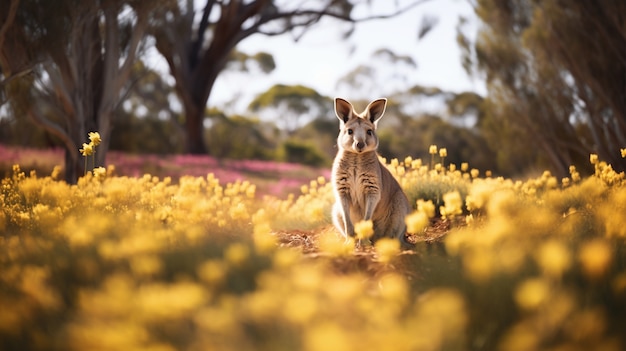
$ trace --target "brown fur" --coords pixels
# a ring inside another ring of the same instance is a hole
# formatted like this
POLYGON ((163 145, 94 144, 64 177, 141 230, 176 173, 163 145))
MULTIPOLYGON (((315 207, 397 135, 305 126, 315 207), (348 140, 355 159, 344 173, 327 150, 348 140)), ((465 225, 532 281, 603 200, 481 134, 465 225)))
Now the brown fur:
POLYGON ((333 221, 338 230, 346 237, 354 237, 354 224, 362 220, 372 220, 374 229, 373 241, 383 237, 398 238, 404 246, 409 245, 405 238, 406 228, 405 217, 410 211, 410 205, 398 182, 380 161, 377 154, 378 140, 376 133, 377 123, 384 113, 386 105, 386 99, 379 99, 371 102, 361 114, 355 112, 352 105, 346 100, 338 98, 335 101, 335 112, 340 121, 340 132, 337 140, 339 149, 333 164, 332 175, 332 180, 336 202, 333 208, 333 221))

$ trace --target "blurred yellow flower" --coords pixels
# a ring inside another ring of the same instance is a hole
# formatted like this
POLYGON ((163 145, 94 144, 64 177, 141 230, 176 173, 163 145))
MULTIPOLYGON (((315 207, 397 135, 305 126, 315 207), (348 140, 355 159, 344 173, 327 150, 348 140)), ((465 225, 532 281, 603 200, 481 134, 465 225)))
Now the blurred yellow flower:
POLYGON ((83 143, 83 148, 79 150, 83 156, 88 156, 92 155, 94 151, 92 143, 86 144, 88 143, 83 143))
POLYGON ((429 154, 437 154, 437 146, 435 145, 430 145, 429 150, 429 154))
POLYGON ((406 216, 405 221, 407 228, 407 232, 414 234, 418 234, 422 232, 428 226, 430 222, 427 214, 422 211, 414 211, 414 212, 406 216))
POLYGON ((531 310, 539 307, 548 299, 550 292, 550 286, 546 281, 539 278, 531 278, 521 283, 516 289, 514 297, 517 305, 524 309, 531 310))
POLYGON ((459 192, 455 191, 453 192, 449 192, 443 195, 444 204, 445 204, 444 208, 446 216, 450 217, 462 214, 463 201, 459 192))
POLYGON ((410 156, 406 156, 408 157, 405 157, 404 163, 405 167, 411 167, 413 160, 414 159, 410 156))
POLYGON ((621 156, 622 158, 626 158, 626 148, 622 148, 624 149, 620 149, 621 156))
POLYGON ((590 163, 595 165, 596 164, 598 163, 598 155, 596 154, 590 154, 590 163))
POLYGON ((242 265, 248 259, 250 255, 250 251, 249 247, 242 243, 235 243, 226 248, 224 253, 224 257, 226 261, 236 266, 242 265))
POLYGON ((603 276, 608 270, 612 260, 612 250, 608 243, 601 239, 595 239, 584 244, 581 248, 578 257, 582 265, 583 272, 590 278, 594 279, 603 276))
POLYGON ((447 157, 447 148, 441 148, 439 151, 439 155, 442 159, 443 158, 447 157))
POLYGON ((106 169, 103 167, 97 167, 93 169, 93 173, 95 178, 100 180, 105 178, 107 173, 106 169))
POLYGON ((98 146, 101 142, 101 138, 99 133, 97 132, 91 132, 87 134, 93 146, 98 146))
POLYGON ((431 200, 426 201, 422 199, 418 199, 416 203, 417 205, 417 210, 422 212, 426 214, 429 218, 433 218, 435 215, 435 211, 436 207, 435 206, 431 200))
POLYGON ((353 238, 344 238, 337 235, 336 233, 328 231, 323 231, 318 239, 319 243, 319 247, 321 251, 326 253, 332 255, 342 256, 351 254, 353 252, 355 243, 353 238))
POLYGON ((539 248, 536 255, 536 260, 541 268, 548 276, 559 277, 571 266, 571 254, 565 245, 558 241, 554 240, 549 240, 541 246, 539 248))
POLYGON ((395 257, 400 251, 400 241, 396 239, 388 238, 382 238, 375 243, 375 250, 378 255, 378 259, 380 262, 387 263, 391 261, 393 257, 395 257))
POLYGON ((472 169, 470 172, 472 178, 478 178, 479 174, 480 173, 478 169, 472 169))
POLYGON ((354 226, 355 233, 357 239, 369 239, 374 233, 373 227, 373 223, 370 219, 366 221, 361 221, 357 222, 354 226))
POLYGON ((304 346, 306 351, 325 351, 329 350, 338 351, 344 351, 353 350, 353 341, 349 339, 346 330, 338 325, 330 321, 313 324, 305 329, 304 346))
POLYGON ((227 269, 225 265, 222 261, 218 260, 207 260, 199 266, 198 271, 198 276, 204 281, 210 284, 215 285, 218 283, 222 282, 227 273, 227 269))

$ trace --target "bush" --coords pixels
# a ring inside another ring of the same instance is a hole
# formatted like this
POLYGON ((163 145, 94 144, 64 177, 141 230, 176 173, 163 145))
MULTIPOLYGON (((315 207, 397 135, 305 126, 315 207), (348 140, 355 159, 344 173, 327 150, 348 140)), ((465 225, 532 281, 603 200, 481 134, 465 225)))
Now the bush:
POLYGON ((291 139, 287 139, 282 145, 282 151, 280 154, 280 161, 284 161, 294 163, 298 163, 316 167, 327 166, 331 163, 327 156, 311 143, 305 142, 301 142, 291 139))

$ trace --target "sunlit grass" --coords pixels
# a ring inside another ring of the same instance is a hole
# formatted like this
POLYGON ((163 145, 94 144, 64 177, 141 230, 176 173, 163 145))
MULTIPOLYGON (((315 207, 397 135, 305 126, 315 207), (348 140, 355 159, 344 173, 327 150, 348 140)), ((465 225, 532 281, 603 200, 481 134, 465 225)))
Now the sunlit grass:
MULTIPOLYGON (((414 251, 401 251, 398 240, 380 240, 372 247, 355 250, 354 240, 345 241, 331 226, 332 187, 326 176, 314 177, 289 196, 279 197, 259 194, 255 183, 241 179, 224 183, 213 174, 181 177, 178 182, 150 175, 138 177, 116 176, 113 168, 95 175, 90 171, 73 186, 59 180, 59 170, 48 176, 23 173, 18 165, 0 184, 0 350, 121 350, 144 349, 175 350, 328 350, 591 349, 622 350, 626 344, 626 180, 607 164, 592 156, 594 175, 583 179, 573 168, 569 178, 558 180, 548 172, 524 181, 490 177, 466 164, 444 166, 446 153, 435 147, 429 166, 411 158, 385 162, 409 196, 415 211, 406 218, 416 244, 414 251), (279 234, 306 230, 313 249, 285 248, 279 234), (435 223, 445 223, 450 232, 433 245, 420 240, 435 223)), ((357 230, 365 238, 371 228, 364 221, 357 230)))

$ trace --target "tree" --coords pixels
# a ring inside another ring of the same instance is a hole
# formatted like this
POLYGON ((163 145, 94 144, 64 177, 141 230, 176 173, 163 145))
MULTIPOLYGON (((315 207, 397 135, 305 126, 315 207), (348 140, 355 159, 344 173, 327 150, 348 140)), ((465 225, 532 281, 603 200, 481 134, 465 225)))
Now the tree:
POLYGON ((198 154, 207 152, 203 137, 204 111, 216 80, 226 65, 230 54, 240 42, 255 34, 271 36, 292 33, 297 41, 306 31, 325 17, 335 18, 351 24, 370 19, 389 18, 429 0, 420 0, 414 1, 391 14, 371 16, 366 18, 355 18, 352 13, 356 4, 347 0, 328 0, 317 2, 281 2, 269 0, 244 1, 240 0, 223 1, 206 0, 201 11, 196 12, 194 0, 171 1, 170 6, 163 10, 155 24, 153 32, 158 50, 166 60, 170 71, 176 82, 176 90, 185 112, 185 124, 187 140, 187 152, 198 154))
POLYGON ((266 91, 257 95, 249 105, 251 111, 260 112, 270 111, 273 116, 278 116, 277 121, 278 126, 291 133, 304 124, 316 118, 323 117, 329 117, 332 112, 332 99, 320 94, 314 89, 301 85, 289 86, 281 84, 276 84, 266 91))
MULTIPOLYGON (((388 96, 406 90, 409 84, 407 77, 411 76, 417 68, 417 63, 408 55, 400 55, 387 48, 380 48, 372 53, 366 64, 361 64, 341 77, 335 87, 344 94, 348 95, 352 98, 356 98, 365 100, 369 100, 374 96, 388 96)), ((426 35, 425 32, 420 35, 426 35)))
MULTIPOLYGON (((547 162, 558 175, 566 176, 570 164, 587 164, 589 153, 596 153, 619 169, 625 169, 618 150, 626 144, 626 30, 626 2, 609 0, 571 2, 556 0, 539 1, 523 0, 483 0, 477 2, 476 12, 484 24, 473 47, 463 38, 458 39, 465 49, 465 64, 486 76, 489 92, 488 103, 490 107, 485 125, 490 126, 492 146, 499 145, 500 152, 507 152, 506 158, 516 158, 515 150, 529 150, 528 145, 536 145, 534 157, 537 162, 547 162)), ((526 160, 533 160, 531 154, 526 160)))
POLYGON ((31 83, 16 94, 11 95, 12 103, 21 106, 31 118, 60 140, 65 148, 65 179, 73 184, 84 169, 78 151, 89 131, 99 131, 103 140, 96 154, 98 165, 103 165, 113 124, 113 112, 119 103, 126 83, 148 25, 150 11, 154 4, 150 1, 96 0, 79 1, 75 0, 48 1, 38 0, 22 0, 15 8, 11 2, 12 23, 6 22, 0 34, 0 50, 3 69, 12 72, 21 72, 14 63, 26 56, 34 74, 31 83))
POLYGON ((129 80, 129 86, 125 93, 123 101, 115 111, 115 132, 111 134, 110 149, 138 153, 173 154, 183 152, 183 132, 179 122, 181 119, 180 112, 172 102, 176 99, 174 90, 172 85, 165 81, 160 73, 152 69, 140 59, 134 63, 129 80))
POLYGON ((272 123, 262 123, 258 119, 237 115, 227 117, 223 112, 214 108, 208 110, 207 113, 211 121, 210 126, 206 132, 208 139, 208 147, 211 154, 218 158, 241 159, 273 159, 276 157, 277 139, 278 130, 272 123))

